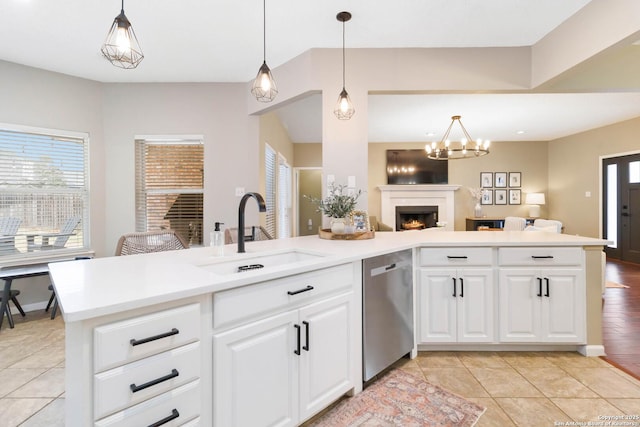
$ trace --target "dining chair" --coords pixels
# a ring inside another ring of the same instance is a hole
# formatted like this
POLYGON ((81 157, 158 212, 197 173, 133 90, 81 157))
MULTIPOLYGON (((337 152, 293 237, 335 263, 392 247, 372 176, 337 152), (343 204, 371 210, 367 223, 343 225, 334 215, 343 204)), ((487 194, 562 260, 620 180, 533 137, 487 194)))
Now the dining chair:
MULTIPOLYGON (((26 315, 24 311, 18 301, 16 297, 20 294, 20 290, 10 289, 10 297, 5 307, 5 313, 0 314, 3 315, 6 313, 9 324, 12 329, 14 326, 14 322, 10 307, 8 303, 10 300, 15 305, 22 317, 25 317, 26 315)), ((0 291, 0 301, 2 301, 2 294, 0 291)))
POLYGON ((10 252, 12 253, 16 251, 15 244, 15 236, 19 228, 22 219, 15 217, 0 217, 0 254, 4 253, 5 254, 10 252))
POLYGON ((156 231, 129 233, 121 236, 118 241, 115 254, 117 256, 129 255, 185 249, 189 248, 188 242, 179 234, 172 230, 160 230, 156 231))
MULTIPOLYGON (((273 238, 266 230, 264 227, 260 226, 244 226, 245 234, 245 241, 272 240, 273 238)), ((225 231, 225 244, 237 243, 237 228, 226 228, 225 231)))
POLYGON ((554 231, 557 233, 562 233, 563 226, 562 222, 557 220, 539 219, 535 219, 533 225, 535 229, 539 229, 543 231, 554 231))
POLYGON ((522 217, 515 217, 509 216, 505 218, 503 227, 503 231, 521 231, 525 229, 526 225, 526 219, 522 217))

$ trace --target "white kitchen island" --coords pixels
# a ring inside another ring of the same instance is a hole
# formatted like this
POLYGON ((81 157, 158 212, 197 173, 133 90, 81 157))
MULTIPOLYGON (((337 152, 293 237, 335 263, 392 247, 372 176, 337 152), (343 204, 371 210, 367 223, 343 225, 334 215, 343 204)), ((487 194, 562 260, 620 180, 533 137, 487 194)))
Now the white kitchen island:
POLYGON ((345 393, 358 393, 362 388, 362 318, 361 259, 406 249, 414 249, 415 332, 417 349, 571 349, 592 356, 604 354, 601 332, 602 250, 605 240, 540 232, 379 232, 374 239, 357 241, 329 241, 314 236, 247 243, 245 254, 236 254, 234 245, 226 245, 224 257, 213 257, 210 248, 50 264, 50 271, 66 324, 66 426, 185 425, 218 426, 299 425, 345 393), (264 268, 235 273, 237 267, 264 264, 264 268))

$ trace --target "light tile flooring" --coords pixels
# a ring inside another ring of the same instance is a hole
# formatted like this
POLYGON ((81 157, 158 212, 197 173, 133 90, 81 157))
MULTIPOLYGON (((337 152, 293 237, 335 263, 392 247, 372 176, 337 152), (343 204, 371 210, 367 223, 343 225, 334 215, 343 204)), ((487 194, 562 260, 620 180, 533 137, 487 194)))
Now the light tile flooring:
MULTIPOLYGON (((414 360, 402 359, 396 366, 488 408, 479 421, 477 427, 536 426, 552 426, 569 421, 599 421, 599 417, 611 416, 640 415, 640 382, 598 358, 587 358, 575 353, 523 352, 423 352, 414 360)), ((60 316, 52 321, 41 313, 28 313, 27 320, 16 318, 16 327, 12 330, 3 325, 0 335, 0 427, 25 426, 29 427, 40 426, 53 427, 64 426, 64 335, 63 322, 60 316)), ((634 424, 640 427, 640 419, 634 424)))

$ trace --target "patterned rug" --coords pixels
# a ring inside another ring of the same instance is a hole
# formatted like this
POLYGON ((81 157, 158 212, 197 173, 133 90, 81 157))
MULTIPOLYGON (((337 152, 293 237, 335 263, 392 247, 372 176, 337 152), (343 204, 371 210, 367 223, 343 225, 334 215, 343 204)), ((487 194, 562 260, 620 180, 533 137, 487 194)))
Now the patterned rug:
POLYGON ((356 396, 344 399, 310 426, 315 427, 351 427, 355 426, 370 427, 415 427, 438 426, 474 426, 486 409, 399 369, 393 369, 356 396))

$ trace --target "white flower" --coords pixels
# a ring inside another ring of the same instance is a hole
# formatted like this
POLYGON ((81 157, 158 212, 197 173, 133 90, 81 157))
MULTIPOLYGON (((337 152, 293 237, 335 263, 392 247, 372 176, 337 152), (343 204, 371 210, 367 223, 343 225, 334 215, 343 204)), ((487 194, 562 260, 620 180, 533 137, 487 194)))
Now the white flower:
POLYGON ((480 201, 485 193, 486 190, 481 188, 468 188, 469 191, 473 198, 477 200, 478 201, 480 201))

